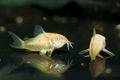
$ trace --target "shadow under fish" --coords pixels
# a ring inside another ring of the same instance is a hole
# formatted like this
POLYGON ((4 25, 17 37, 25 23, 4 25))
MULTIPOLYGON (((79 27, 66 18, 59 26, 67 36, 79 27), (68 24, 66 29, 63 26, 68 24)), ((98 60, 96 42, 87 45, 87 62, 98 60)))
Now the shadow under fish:
POLYGON ((89 67, 91 74, 92 77, 95 78, 97 77, 104 72, 105 68, 105 59, 103 58, 96 58, 95 60, 91 60, 89 64, 89 67))
POLYGON ((68 70, 70 68, 71 64, 71 63, 68 62, 67 64, 62 61, 63 60, 56 59, 46 56, 42 56, 38 54, 27 54, 29 55, 24 55, 23 58, 23 62, 26 63, 27 63, 36 68, 44 73, 49 74, 61 74, 68 70))
POLYGON ((110 58, 111 56, 104 58, 95 57, 97 58, 95 60, 91 60, 89 64, 89 68, 90 70, 91 76, 95 79, 99 76, 105 72, 106 68, 106 59, 110 58))

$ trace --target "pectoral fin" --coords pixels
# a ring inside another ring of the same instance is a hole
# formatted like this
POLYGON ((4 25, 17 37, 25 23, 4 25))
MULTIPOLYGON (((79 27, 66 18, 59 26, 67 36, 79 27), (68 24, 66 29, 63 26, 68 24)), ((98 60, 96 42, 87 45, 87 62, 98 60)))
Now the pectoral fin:
POLYGON ((90 49, 87 49, 80 51, 79 54, 83 54, 82 55, 90 51, 88 50, 90 49))
POLYGON ((101 58, 105 58, 99 54, 97 56, 101 58))
POLYGON ((86 55, 83 57, 88 58, 90 57, 90 55, 86 55))
POLYGON ((54 48, 51 48, 49 51, 48 56, 51 57, 52 55, 53 50, 54 52, 54 48))
POLYGON ((103 49, 103 51, 107 53, 107 54, 111 56, 115 56, 115 54, 106 49, 103 49))
POLYGON ((39 51, 39 54, 42 55, 47 55, 51 57, 52 55, 53 50, 54 52, 54 48, 50 48, 52 49, 43 49, 39 51))
POLYGON ((46 50, 42 49, 44 50, 40 50, 39 53, 41 55, 46 55, 46 50))

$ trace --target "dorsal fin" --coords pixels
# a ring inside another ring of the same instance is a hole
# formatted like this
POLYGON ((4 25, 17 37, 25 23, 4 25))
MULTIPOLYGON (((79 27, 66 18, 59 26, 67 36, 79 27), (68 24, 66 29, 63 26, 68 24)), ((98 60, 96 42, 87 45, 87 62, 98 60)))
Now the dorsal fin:
POLYGON ((44 29, 39 25, 36 25, 34 31, 34 36, 38 36, 37 35, 45 33, 44 29))
POLYGON ((96 33, 95 27, 94 26, 93 31, 93 37, 96 33))

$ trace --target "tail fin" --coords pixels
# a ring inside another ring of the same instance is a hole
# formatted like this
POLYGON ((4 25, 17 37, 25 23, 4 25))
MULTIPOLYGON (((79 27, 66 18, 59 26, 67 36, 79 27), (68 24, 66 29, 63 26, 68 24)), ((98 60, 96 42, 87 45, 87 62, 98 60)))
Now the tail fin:
POLYGON ((12 32, 8 32, 13 39, 15 41, 11 44, 10 45, 11 47, 16 48, 23 49, 23 45, 24 41, 15 34, 12 32))

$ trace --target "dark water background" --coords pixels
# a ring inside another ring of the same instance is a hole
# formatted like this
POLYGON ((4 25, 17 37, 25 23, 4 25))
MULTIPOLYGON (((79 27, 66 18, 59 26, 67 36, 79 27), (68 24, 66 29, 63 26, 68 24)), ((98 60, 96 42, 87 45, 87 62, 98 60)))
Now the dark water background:
MULTIPOLYGON (((52 80, 92 80, 91 75, 89 71, 89 59, 87 58, 82 57, 84 56, 78 54, 79 52, 80 51, 89 47, 89 42, 92 35, 92 31, 93 27, 96 27, 96 31, 106 37, 106 48, 112 52, 113 52, 117 55, 114 57, 112 57, 106 60, 106 66, 112 70, 112 72, 108 74, 107 73, 103 73, 103 74, 97 77, 97 80, 119 80, 120 78, 120 37, 115 36, 117 35, 117 34, 115 30, 116 25, 120 23, 120 16, 119 5, 116 8, 115 1, 112 5, 112 0, 110 0, 111 2, 104 2, 103 6, 98 4, 100 3, 98 2, 95 3, 99 3, 94 5, 86 2, 86 4, 84 3, 85 5, 78 4, 77 2, 70 2, 63 5, 59 8, 55 8, 51 7, 47 8, 40 5, 33 4, 29 4, 18 6, 1 6, 0 11, 0 60, 1 58, 0 65, 0 80, 52 80), (57 76, 52 76, 44 74, 36 69, 26 64, 18 66, 21 62, 21 57, 15 54, 26 54, 26 52, 21 50, 17 50, 10 47, 9 44, 13 41, 7 32, 10 31, 14 32, 22 38, 27 37, 32 37, 34 28, 36 24, 38 24, 42 26, 46 32, 55 32, 60 33, 66 36, 70 41, 74 42, 73 47, 75 48, 70 48, 70 51, 67 50, 66 46, 65 46, 60 49, 54 51, 53 53, 53 57, 57 57, 66 62, 69 60, 73 60, 73 64, 70 69, 65 72, 62 76, 63 77, 57 76), (16 21, 17 16, 23 19, 23 21, 19 23, 20 22, 16 22, 16 21), (84 63, 84 66, 81 66, 81 63, 84 63), (63 55, 59 57, 59 53, 60 54, 63 55)), ((105 52, 102 54, 106 56, 105 52)))

